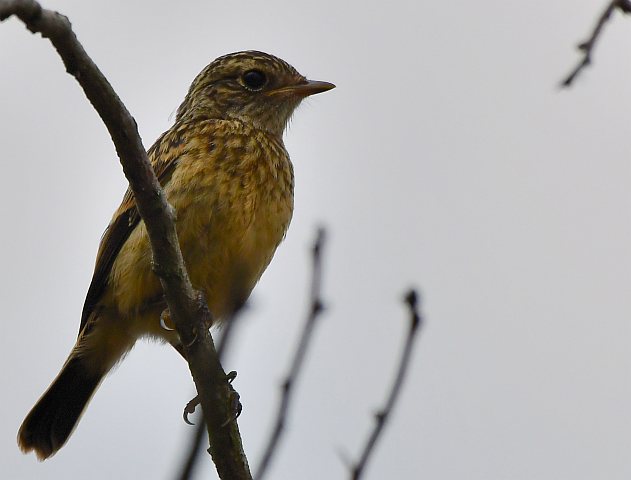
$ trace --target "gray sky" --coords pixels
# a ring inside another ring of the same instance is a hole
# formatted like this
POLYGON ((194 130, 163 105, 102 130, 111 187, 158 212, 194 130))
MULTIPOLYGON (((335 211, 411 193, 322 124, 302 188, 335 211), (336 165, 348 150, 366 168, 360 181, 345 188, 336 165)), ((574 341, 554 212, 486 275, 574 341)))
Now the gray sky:
MULTIPOLYGON (((195 75, 217 55, 256 48, 282 57, 310 78, 335 82, 338 89, 310 99, 296 114, 285 139, 296 170, 296 212, 288 236, 254 294, 225 368, 239 370, 236 386, 245 408, 240 423, 251 465, 257 466, 289 359, 304 316, 309 269, 307 251, 319 223, 330 228, 325 267, 325 297, 330 308, 320 324, 297 393, 288 428, 270 478, 346 478, 343 457, 354 458, 388 389, 407 323, 400 297, 409 284, 422 287, 427 325, 417 348, 404 394, 365 478, 500 479, 628 479, 631 475, 631 357, 628 346, 631 335, 631 189, 629 117, 631 110, 631 20, 615 16, 598 47, 594 63, 568 92, 556 87, 578 58, 573 46, 585 37, 604 2, 579 1, 375 2, 165 2, 77 2, 48 0, 44 5, 69 15, 77 35, 137 119, 146 147, 165 129, 195 75)), ((0 338, 0 368, 5 387, 0 412, 0 461, 5 479, 109 478, 171 478, 193 430, 182 423, 181 410, 194 392, 186 365, 167 347, 142 342, 100 388, 71 440, 54 458, 42 464, 18 451, 14 438, 24 416, 57 373, 74 342, 100 236, 127 187, 106 130, 48 42, 29 33, 13 19, 0 25, 0 135, 4 173, 0 194, 3 334, 0 338)), ((202 478, 216 478, 207 464, 202 478)))

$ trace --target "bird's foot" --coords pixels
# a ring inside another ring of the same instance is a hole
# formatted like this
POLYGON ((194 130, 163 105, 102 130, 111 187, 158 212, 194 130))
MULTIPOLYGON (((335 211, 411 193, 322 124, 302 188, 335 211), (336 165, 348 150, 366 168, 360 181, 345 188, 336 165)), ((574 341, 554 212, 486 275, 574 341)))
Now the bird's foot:
MULTIPOLYGON (((242 411, 242 405, 240 401, 240 396, 232 386, 232 383, 237 376, 237 371, 232 371, 227 374, 227 378, 231 392, 231 405, 230 407, 233 413, 222 425, 222 427, 237 419, 240 415, 242 411)), ((199 395, 197 395, 188 402, 183 411, 183 418, 185 422, 190 425, 194 425, 194 423, 189 420, 188 416, 195 412, 197 406, 201 403, 199 395)))

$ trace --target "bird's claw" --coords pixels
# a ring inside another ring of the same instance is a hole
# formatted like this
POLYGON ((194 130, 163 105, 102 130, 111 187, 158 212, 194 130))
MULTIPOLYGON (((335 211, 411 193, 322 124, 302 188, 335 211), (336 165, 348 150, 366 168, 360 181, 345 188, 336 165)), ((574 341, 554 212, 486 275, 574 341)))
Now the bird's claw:
POLYGON ((189 348, 196 342, 198 338, 197 333, 195 333, 193 338, 189 343, 185 345, 185 348, 189 348))
POLYGON ((194 413, 196 408, 200 403, 199 394, 192 399, 188 402, 184 409, 183 414, 183 420, 189 425, 194 425, 194 423, 190 421, 189 422, 188 416, 193 413, 194 413))
POLYGON ((240 396, 232 386, 232 382, 236 376, 236 371, 232 371, 227 375, 230 388, 231 392, 231 405, 232 415, 220 426, 224 427, 238 418, 242 412, 242 405, 240 401, 240 396))
POLYGON ((167 331, 173 331, 176 330, 168 325, 172 324, 170 314, 168 307, 161 312, 160 319, 160 324, 161 328, 167 331))
MULTIPOLYGON (((232 409, 235 414, 226 420, 222 426, 223 427, 232 421, 236 420, 240 415, 242 411, 242 405, 240 401, 240 396, 231 385, 234 380, 237 376, 237 371, 231 371, 225 376, 230 386, 231 392, 232 409)), ((196 408, 201 402, 199 395, 197 395, 187 403, 183 412, 183 420, 189 425, 194 425, 194 423, 190 421, 188 417, 195 412, 196 408)))

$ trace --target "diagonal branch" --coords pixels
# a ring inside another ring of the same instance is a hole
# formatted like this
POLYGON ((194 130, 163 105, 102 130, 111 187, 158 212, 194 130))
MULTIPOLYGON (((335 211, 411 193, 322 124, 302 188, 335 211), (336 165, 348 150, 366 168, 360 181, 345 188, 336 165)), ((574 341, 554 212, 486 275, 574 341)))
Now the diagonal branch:
POLYGON ((136 123, 105 77, 87 54, 75 35, 67 18, 56 12, 44 9, 34 0, 0 0, 0 22, 15 14, 30 31, 49 39, 62 59, 68 73, 74 76, 108 129, 135 198, 138 210, 147 227, 153 253, 154 269, 161 282, 172 318, 185 349, 186 356, 202 405, 211 446, 210 451, 220 477, 224 479, 251 479, 236 422, 231 422, 223 429, 224 421, 232 415, 230 400, 231 396, 225 373, 220 364, 207 326, 210 316, 207 305, 193 289, 185 268, 174 224, 174 213, 159 185, 139 136, 136 123))
POLYGON ((585 41, 579 44, 577 48, 581 51, 583 55, 581 60, 568 76, 561 82, 561 87, 566 88, 570 87, 573 82, 585 67, 589 66, 592 61, 592 54, 596 43, 600 36, 605 25, 610 18, 613 12, 617 9, 624 13, 631 13, 631 0, 611 0, 598 19, 590 37, 585 41))
POLYGON ((321 297, 322 267, 322 251, 325 239, 325 230, 321 228, 317 231, 317 236, 312 251, 312 277, 310 291, 310 304, 308 313, 299 342, 295 351, 290 370, 282 385, 282 393, 275 424, 265 449, 262 459, 255 476, 256 480, 263 480, 273 457, 277 450, 277 446, 284 429, 295 382, 302 366, 310 340, 313 336, 314 329, 317 319, 324 309, 321 297))
POLYGON ((418 311, 418 296, 416 290, 410 290, 405 297, 405 303, 408 305, 410 313, 410 325, 407 336, 396 377, 385 405, 383 409, 375 415, 375 425, 373 430, 368 438, 357 463, 352 467, 351 474, 352 480, 358 480, 360 479, 371 456, 378 440, 390 416, 402 387, 411 358, 412 348, 414 344, 416 335, 423 323, 418 311))

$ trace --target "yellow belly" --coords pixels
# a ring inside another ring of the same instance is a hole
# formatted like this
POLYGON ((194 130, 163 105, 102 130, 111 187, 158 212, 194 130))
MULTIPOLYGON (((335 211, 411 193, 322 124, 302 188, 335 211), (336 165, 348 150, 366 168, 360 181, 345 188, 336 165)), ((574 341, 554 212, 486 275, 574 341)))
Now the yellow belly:
MULTIPOLYGON (((293 208, 293 172, 286 152, 279 142, 270 142, 263 132, 253 131, 233 122, 225 123, 233 123, 237 131, 228 131, 230 139, 225 141, 216 129, 195 139, 193 146, 181 157, 168 184, 164 188, 169 202, 176 209, 178 235, 184 258, 193 286, 204 293, 215 321, 221 321, 235 305, 245 300, 269 263, 290 222, 293 208)), ((113 265, 102 304, 120 318, 124 316, 130 336, 137 337, 145 334, 166 336, 159 328, 159 313, 164 307, 161 288, 158 280, 151 270, 151 254, 145 227, 142 221, 132 232, 120 251, 113 265)))

